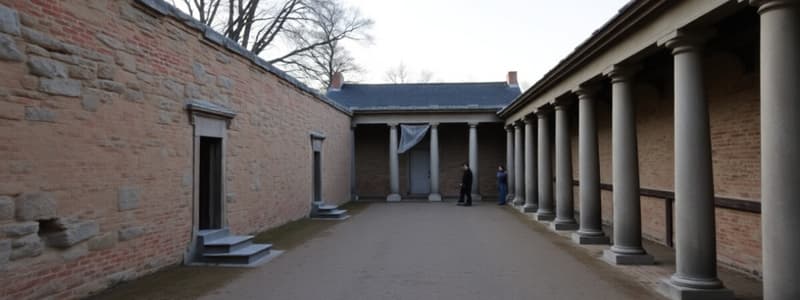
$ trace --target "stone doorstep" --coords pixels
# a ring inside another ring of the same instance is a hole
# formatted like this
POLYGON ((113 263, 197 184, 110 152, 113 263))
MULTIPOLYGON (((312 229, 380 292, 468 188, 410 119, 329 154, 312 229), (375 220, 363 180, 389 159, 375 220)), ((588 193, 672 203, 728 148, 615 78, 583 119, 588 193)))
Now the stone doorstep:
POLYGON ((212 263, 210 262, 193 262, 185 264, 187 266, 210 267, 216 267, 239 268, 253 268, 258 267, 269 262, 284 253, 285 251, 281 250, 277 250, 271 249, 268 254, 261 258, 255 261, 245 265, 241 264, 212 263))

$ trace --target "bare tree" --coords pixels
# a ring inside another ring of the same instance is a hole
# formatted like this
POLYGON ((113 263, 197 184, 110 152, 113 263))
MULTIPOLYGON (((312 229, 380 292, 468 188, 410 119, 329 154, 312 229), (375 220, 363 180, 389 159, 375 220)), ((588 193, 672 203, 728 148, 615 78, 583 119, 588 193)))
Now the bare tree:
POLYGON ((419 76, 416 80, 411 78, 411 72, 405 64, 401 62, 401 63, 394 67, 393 67, 386 71, 384 78, 386 81, 397 84, 410 83, 426 83, 431 82, 434 75, 431 71, 427 70, 423 70, 419 72, 419 76))
POLYGON ((419 80, 418 78, 417 82, 422 83, 428 83, 432 81, 434 73, 428 70, 422 70, 421 72, 420 70, 419 80))
POLYGON ((397 84, 408 83, 410 79, 409 77, 409 73, 405 64, 401 62, 401 63, 394 67, 386 71, 384 78, 386 81, 397 84))
MULTIPOLYGON (((314 78, 305 73, 327 73, 329 70, 319 69, 322 64, 328 66, 348 62, 352 64, 352 58, 348 58, 340 42, 344 40, 368 41, 372 38, 365 32, 372 26, 373 21, 362 16, 358 10, 346 7, 338 0, 182 0, 184 5, 192 16, 199 18, 201 22, 216 29, 252 52, 263 57, 269 62, 280 67, 289 67, 289 71, 300 77, 314 78), (337 58, 338 62, 318 62, 320 60, 337 58)), ((351 66, 343 69, 353 71, 359 68, 351 66)), ((320 86, 328 86, 326 82, 320 86)))

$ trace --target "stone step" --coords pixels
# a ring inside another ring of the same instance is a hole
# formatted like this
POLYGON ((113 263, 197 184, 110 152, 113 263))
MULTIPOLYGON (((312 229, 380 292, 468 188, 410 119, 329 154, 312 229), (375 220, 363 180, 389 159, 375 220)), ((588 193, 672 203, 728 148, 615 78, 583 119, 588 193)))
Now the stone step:
POLYGON ((228 264, 247 265, 257 261, 263 257, 269 254, 272 246, 271 244, 252 244, 248 246, 228 253, 204 253, 203 255, 205 262, 224 264, 228 264))
POLYGON ((317 208, 318 211, 328 211, 335 210, 339 207, 337 205, 323 204, 324 205, 319 205, 317 208))
POLYGON ((338 210, 326 211, 316 211, 318 212, 312 214, 311 217, 313 219, 318 219, 339 220, 343 220, 349 218, 349 215, 346 214, 347 210, 336 209, 338 210))
POLYGON ((224 253, 233 252, 246 247, 250 246, 252 244, 253 236, 229 236, 209 241, 204 241, 204 253, 224 253))
POLYGON ((230 235, 228 228, 224 228, 222 229, 213 229, 199 230, 198 235, 198 236, 201 240, 200 239, 201 242, 214 240, 217 239, 225 237, 230 235))

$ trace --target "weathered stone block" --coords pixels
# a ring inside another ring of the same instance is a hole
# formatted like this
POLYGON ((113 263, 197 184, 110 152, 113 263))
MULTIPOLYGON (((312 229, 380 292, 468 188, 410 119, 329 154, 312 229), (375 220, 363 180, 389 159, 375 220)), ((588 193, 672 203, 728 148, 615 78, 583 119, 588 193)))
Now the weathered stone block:
POLYGON ((45 192, 27 192, 17 196, 15 204, 16 218, 21 221, 31 221, 51 219, 56 218, 56 201, 52 194, 45 192))
POLYGON ((32 257, 38 256, 42 254, 44 248, 41 239, 37 234, 31 234, 26 236, 12 241, 12 251, 10 256, 10 260, 16 260, 21 258, 32 257))
POLYGON ((114 38, 102 33, 98 33, 96 36, 97 39, 108 47, 119 50, 124 49, 124 44, 118 40, 114 38))
POLYGON ((101 79, 114 80, 114 79, 116 72, 116 67, 112 65, 108 64, 99 64, 97 68, 97 77, 101 79))
POLYGON ((140 226, 126 226, 121 229, 120 229, 118 233, 120 242, 121 241, 125 241, 137 238, 145 234, 146 231, 144 227, 140 226))
POLYGON ((219 76, 218 79, 217 85, 222 88, 230 90, 233 86, 233 82, 230 78, 222 76, 219 76))
POLYGON ((12 237, 20 237, 25 236, 31 234, 37 233, 39 229, 39 222, 24 222, 22 223, 15 223, 6 225, 2 227, 2 232, 6 234, 7 236, 12 237))
POLYGON ((129 72, 136 72, 137 68, 136 62, 136 58, 132 55, 122 51, 117 51, 115 54, 115 62, 119 65, 125 70, 129 72))
POLYGON ((74 97, 79 97, 81 94, 81 82, 77 80, 71 79, 42 79, 40 81, 39 90, 46 93, 54 95, 58 95, 74 97))
POLYGON ((27 106, 25 108, 25 119, 30 121, 49 122, 55 122, 55 113, 47 108, 27 106))
POLYGON ((66 54, 57 53, 53 52, 55 53, 51 53, 51 58, 72 65, 76 65, 80 62, 78 56, 66 54))
POLYGON ((32 43, 40 46, 48 50, 62 52, 67 52, 67 47, 63 42, 56 40, 41 32, 25 27, 21 29, 22 36, 27 40, 32 43))
POLYGON ((0 240, 0 270, 4 270, 10 259, 12 250, 11 241, 9 240, 0 240))
POLYGON ((118 235, 116 231, 112 232, 109 232, 93 238, 87 242, 89 250, 94 251, 108 249, 113 247, 117 243, 118 239, 118 235))
POLYGON ((33 44, 28 44, 26 47, 26 51, 28 54, 35 55, 43 57, 48 57, 51 55, 48 51, 41 47, 33 44))
POLYGON ((63 63, 47 58, 36 56, 31 56, 28 61, 28 66, 31 74, 44 77, 51 78, 68 78, 68 72, 66 67, 63 63))
POLYGON ((97 81, 99 88, 100 88, 104 90, 120 94, 124 93, 125 89, 125 85, 121 83, 113 81, 107 80, 99 80, 97 81))
POLYGON ((98 224, 94 221, 83 221, 59 218, 52 222, 47 229, 48 232, 45 237, 47 244, 53 247, 62 248, 68 248, 80 242, 88 239, 98 234, 99 230, 98 224))
POLYGON ((18 16, 17 11, 2 5, 0 5, 0 31, 11 34, 16 35, 20 35, 20 21, 18 16))
POLYGON ((5 196, 0 196, 0 220, 6 220, 11 219, 13 218, 15 213, 14 208, 14 201, 11 197, 5 196))
POLYGON ((118 210, 123 211, 138 208, 139 204, 140 189, 136 187, 121 187, 118 191, 118 210))
POLYGON ((90 80, 96 78, 96 66, 92 65, 93 61, 92 64, 82 64, 68 67, 68 72, 70 77, 78 79, 90 80))
POLYGON ((16 46, 16 42, 9 36, 4 34, 0 34, 0 59, 10 61, 23 61, 23 55, 16 46))
POLYGON ((132 89, 127 89, 125 92, 124 96, 126 100, 134 102, 140 102, 144 101, 144 95, 141 91, 132 89))

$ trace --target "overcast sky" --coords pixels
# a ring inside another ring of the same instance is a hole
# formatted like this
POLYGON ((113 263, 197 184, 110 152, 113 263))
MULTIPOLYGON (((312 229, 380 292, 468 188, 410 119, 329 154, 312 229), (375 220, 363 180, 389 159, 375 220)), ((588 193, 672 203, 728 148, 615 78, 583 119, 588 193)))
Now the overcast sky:
POLYGON ((617 12, 628 0, 406 0, 402 1, 386 0, 342 0, 348 5, 359 8, 364 15, 373 19, 376 23, 371 32, 375 41, 370 45, 347 45, 357 62, 367 71, 358 80, 365 82, 385 82, 385 71, 403 62, 412 73, 412 79, 418 77, 421 70, 432 71, 434 81, 503 81, 508 70, 518 70, 521 85, 526 88, 535 82, 617 12))

